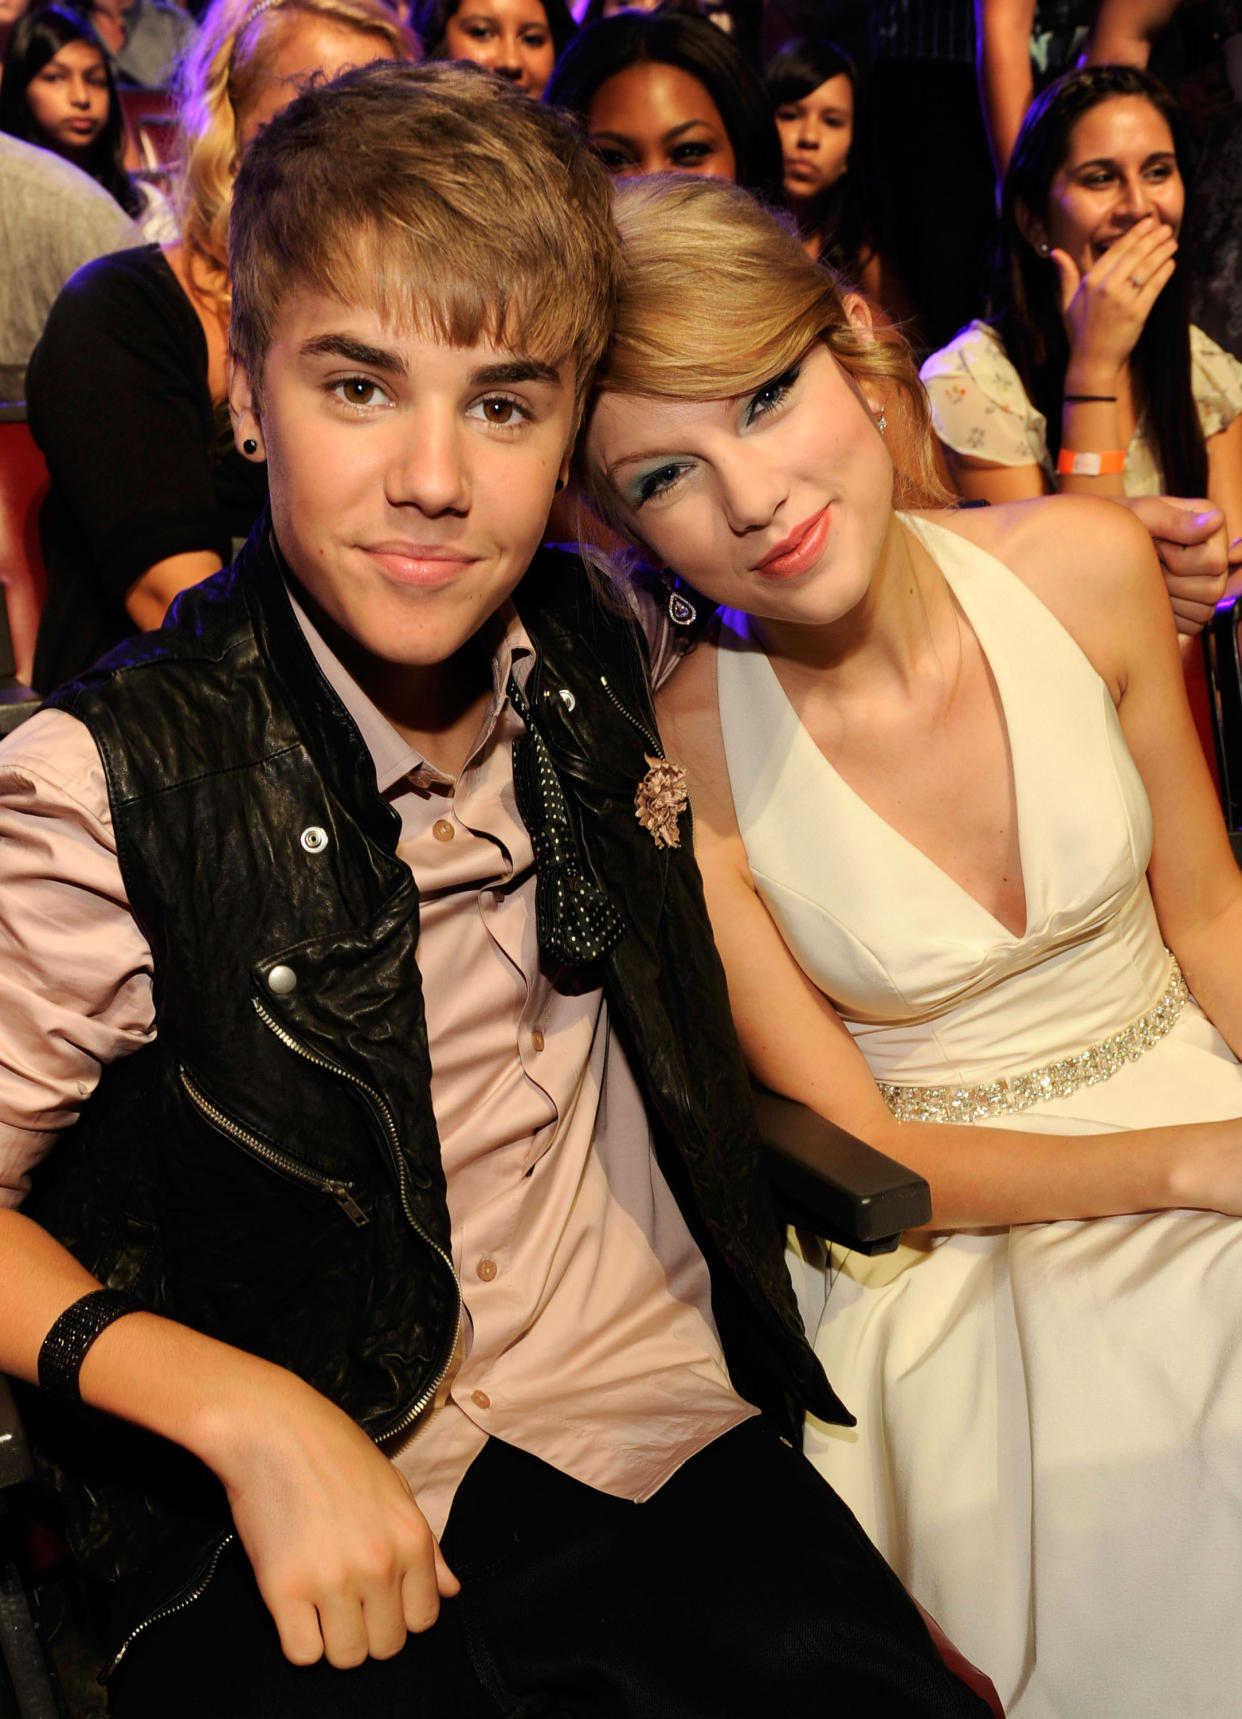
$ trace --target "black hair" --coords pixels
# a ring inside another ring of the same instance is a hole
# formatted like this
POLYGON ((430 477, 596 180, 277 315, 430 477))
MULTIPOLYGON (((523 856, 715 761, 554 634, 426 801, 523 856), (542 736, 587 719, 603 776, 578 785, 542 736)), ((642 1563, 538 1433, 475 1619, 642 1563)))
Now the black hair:
MULTIPOLYGON (((461 7, 463 0, 412 0, 410 21, 428 59, 444 58, 444 39, 448 23, 461 7)), ((577 28, 566 0, 540 0, 551 36, 556 56, 560 56, 574 36, 577 28)))
MULTIPOLYGON (((666 12, 671 11, 708 16, 715 10, 727 11, 732 28, 722 32, 730 37, 753 66, 759 63, 763 22, 763 0, 660 0, 660 4, 649 9, 666 12)), ((580 18, 580 25, 584 28, 603 19, 608 0, 589 0, 580 18)))
POLYGON ((868 178, 862 159, 864 147, 858 109, 859 75, 850 54, 828 38, 800 37, 787 40, 765 65, 764 81, 773 111, 785 105, 801 102, 830 79, 843 74, 849 81, 855 102, 854 127, 846 172, 797 214, 803 238, 817 237, 820 258, 853 284, 857 284, 865 256, 873 247, 863 210, 870 200, 865 194, 868 178))
POLYGON ((795 37, 785 42, 769 60, 764 71, 764 80, 771 103, 775 106, 802 100, 826 81, 843 73, 847 76, 856 94, 858 89, 858 73, 853 61, 845 49, 827 38, 795 37))
POLYGON ((112 65, 92 25, 75 11, 61 5, 48 5, 25 14, 15 26, 5 54, 3 78, 0 82, 0 130, 27 142, 46 148, 44 136, 38 129, 26 98, 29 84, 65 46, 81 40, 99 52, 106 77, 109 102, 108 113, 103 129, 84 156, 73 161, 96 180, 132 218, 141 214, 142 198, 124 166, 124 124, 112 65))
POLYGON ((581 30, 556 67, 544 94, 544 100, 574 113, 585 125, 595 94, 609 78, 637 64, 669 64, 686 72, 704 87, 718 109, 734 154, 738 183, 778 207, 782 205, 783 168, 780 142, 761 80, 729 36, 702 17, 676 12, 621 12, 581 30))
MULTIPOLYGON (((1000 241, 992 303, 993 322, 1034 406, 1046 417, 1049 452, 1054 462, 1060 447, 1062 394, 1070 349, 1061 316, 1055 264, 1037 254, 1020 232, 1016 212, 1019 202, 1035 218, 1045 219, 1053 178, 1067 155, 1072 128, 1096 105, 1121 96, 1147 100, 1168 124, 1182 180, 1188 181, 1188 143, 1178 109, 1168 90, 1147 72, 1120 64, 1073 69, 1050 84, 1036 99, 1025 117, 1002 188, 1000 241)), ((1187 267, 1178 267, 1152 307, 1130 359, 1137 404, 1154 447, 1167 492, 1194 497, 1206 493, 1207 453, 1191 386, 1189 284, 1187 267)))

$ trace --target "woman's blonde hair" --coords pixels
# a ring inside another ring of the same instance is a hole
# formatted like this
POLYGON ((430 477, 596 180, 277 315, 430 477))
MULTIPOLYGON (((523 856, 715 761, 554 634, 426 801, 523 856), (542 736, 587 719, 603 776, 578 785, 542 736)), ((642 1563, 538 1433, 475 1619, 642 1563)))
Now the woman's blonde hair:
POLYGON ((382 0, 214 0, 203 16, 199 34, 180 61, 176 81, 186 149, 179 195, 188 267, 195 287, 225 315, 229 309, 228 228, 234 178, 239 164, 239 117, 255 98, 287 27, 299 17, 312 17, 376 39, 395 59, 417 58, 417 41, 382 0))
MULTIPOLYGON (((836 277, 808 256, 793 230, 737 186, 705 177, 687 175, 634 178, 617 185, 614 203, 622 256, 614 334, 597 373, 593 396, 614 392, 664 399, 706 401, 740 396, 758 388, 794 364, 817 338, 822 340, 849 375, 879 394, 888 417, 888 443, 894 466, 894 502, 898 507, 946 505, 951 499, 937 475, 928 407, 910 349, 900 333, 888 325, 872 327, 852 321, 836 277)), ((574 473, 585 500, 609 524, 626 535, 614 489, 587 458, 581 438, 574 473)))

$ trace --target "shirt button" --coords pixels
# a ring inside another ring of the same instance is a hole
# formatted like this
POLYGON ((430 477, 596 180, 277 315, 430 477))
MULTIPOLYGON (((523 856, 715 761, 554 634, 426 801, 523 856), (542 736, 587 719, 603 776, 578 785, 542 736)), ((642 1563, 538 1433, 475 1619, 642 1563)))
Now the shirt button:
POLYGON ((496 1262, 489 1258, 482 1258, 476 1266, 476 1275, 482 1282, 490 1282, 495 1279, 498 1269, 496 1262))
POLYGON ((450 821, 442 818, 437 820, 432 827, 432 832, 437 841, 448 842, 454 838, 454 827, 450 821))
POLYGON ((489 1409, 491 1405, 491 1400, 488 1394, 482 1390, 474 1390, 471 1395, 471 1400, 479 1409, 484 1410, 489 1409))
POLYGON ((545 1036, 541 1030, 535 1029, 532 1034, 531 1040, 533 1049, 537 1053, 542 1052, 545 1047, 545 1036))

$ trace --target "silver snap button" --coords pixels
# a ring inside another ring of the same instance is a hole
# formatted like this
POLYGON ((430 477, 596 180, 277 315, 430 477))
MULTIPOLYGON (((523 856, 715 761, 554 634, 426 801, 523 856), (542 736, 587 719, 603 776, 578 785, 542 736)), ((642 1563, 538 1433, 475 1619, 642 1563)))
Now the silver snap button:
POLYGON ((311 826, 301 831, 300 842, 304 850, 309 853, 319 853, 327 847, 329 840, 327 833, 321 826, 311 826))
POLYGON ((566 688, 561 688, 558 695, 566 707, 568 711, 573 712, 576 707, 576 697, 570 689, 566 688))
POLYGON ((277 995, 284 996, 294 991, 297 985, 297 975, 291 967, 281 964, 271 969, 267 981, 270 991, 277 995))

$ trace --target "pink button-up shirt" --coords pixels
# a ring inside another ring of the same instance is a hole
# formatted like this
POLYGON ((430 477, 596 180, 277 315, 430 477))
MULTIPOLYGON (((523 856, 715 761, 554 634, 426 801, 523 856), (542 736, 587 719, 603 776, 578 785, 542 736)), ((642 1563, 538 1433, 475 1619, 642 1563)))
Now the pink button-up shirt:
MULTIPOLYGON (((407 1475, 434 1531, 441 1532, 457 1485, 489 1435, 499 1436, 595 1488, 638 1501, 650 1495, 692 1454, 755 1411, 731 1389, 711 1314, 708 1272, 654 1160, 645 1108, 599 991, 561 990, 540 962, 536 939, 534 856, 513 795, 511 746, 522 725, 504 695, 511 669, 522 684, 533 652, 513 608, 502 612, 491 699, 469 758, 455 781, 418 754, 373 706, 299 609, 297 614, 321 668, 358 727, 375 765, 377 787, 402 819, 398 854, 413 869, 422 902, 419 950, 432 1064, 432 1097, 447 1181, 453 1256, 466 1307, 455 1366, 432 1407, 392 1456, 407 1475)), ((105 1065, 154 1037, 150 952, 125 902, 101 762, 85 727, 61 712, 41 712, 0 747, 0 1200, 19 1201, 31 1166, 76 1117, 105 1065)))

